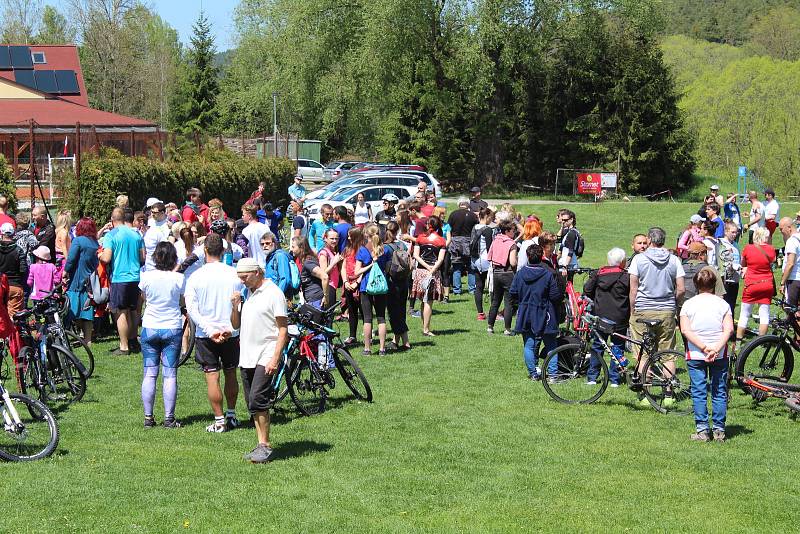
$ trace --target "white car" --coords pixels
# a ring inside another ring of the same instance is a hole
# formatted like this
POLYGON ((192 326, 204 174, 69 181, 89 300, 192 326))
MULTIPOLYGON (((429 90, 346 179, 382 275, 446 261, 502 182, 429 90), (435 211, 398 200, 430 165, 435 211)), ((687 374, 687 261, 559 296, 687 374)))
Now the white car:
POLYGON ((302 175, 304 179, 315 181, 322 181, 324 178, 324 168, 322 164, 314 160, 306 159, 297 159, 297 172, 302 175))
POLYGON ((414 196, 417 187, 407 186, 373 185, 359 185, 341 189, 337 191, 328 199, 318 199, 310 201, 306 205, 306 212, 309 218, 313 220, 320 218, 320 212, 322 205, 329 204, 333 207, 342 206, 352 207, 356 202, 359 193, 363 193, 365 197, 365 201, 370 205, 374 215, 383 210, 382 197, 387 194, 394 194, 400 199, 407 199, 414 196))
POLYGON ((440 198, 441 192, 438 181, 428 174, 428 180, 416 173, 412 174, 399 172, 381 172, 371 172, 355 173, 349 174, 344 177, 333 182, 324 187, 311 192, 306 197, 306 202, 318 199, 328 199, 339 190, 347 187, 351 187, 359 185, 397 185, 417 188, 416 187, 420 179, 426 182, 429 189, 433 189, 438 198, 440 198))

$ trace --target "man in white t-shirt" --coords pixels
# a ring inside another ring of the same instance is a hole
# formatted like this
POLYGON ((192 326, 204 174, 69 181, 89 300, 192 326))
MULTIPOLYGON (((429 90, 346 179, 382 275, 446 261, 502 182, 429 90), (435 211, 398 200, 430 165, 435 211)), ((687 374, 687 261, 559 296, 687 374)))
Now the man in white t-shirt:
POLYGON ((800 249, 800 233, 796 228, 792 219, 788 217, 783 217, 779 223, 779 228, 783 236, 785 244, 784 252, 785 254, 779 291, 784 293, 787 302, 793 306, 797 306, 800 295, 800 262, 798 262, 798 256, 800 249))
POLYGON ((243 219, 247 225, 242 231, 242 235, 248 240, 249 257, 255 258, 259 265, 264 265, 266 257, 260 246, 260 241, 262 236, 269 231, 269 227, 264 224, 259 222, 257 216, 257 209, 251 204, 245 204, 242 208, 242 213, 243 219))
POLYGON ((258 441, 257 446, 244 457, 254 463, 264 463, 270 460, 273 454, 269 438, 270 421, 269 410, 277 394, 273 387, 275 376, 280 370, 282 354, 288 338, 288 325, 286 301, 282 292, 271 280, 264 278, 264 270, 253 258, 245 258, 237 264, 237 275, 249 292, 243 305, 241 294, 237 292, 233 293, 231 322, 234 328, 240 328, 240 371, 248 408, 253 415, 258 441))
POLYGON ((151 204, 150 209, 151 218, 149 226, 143 237, 145 249, 145 264, 142 270, 147 271, 155 269, 153 261, 153 253, 158 243, 164 241, 168 241, 170 234, 165 207, 161 201, 157 201, 151 204))
POLYGON ((219 235, 212 233, 206 237, 204 244, 205 264, 192 275, 186 283, 185 298, 187 310, 196 327, 195 359, 201 366, 205 375, 208 397, 216 420, 205 429, 209 432, 220 433, 240 425, 235 413, 235 408, 239 390, 236 372, 240 355, 238 331, 231 325, 231 295, 244 287, 236 274, 236 269, 220 261, 224 250, 222 239, 219 235), (224 391, 227 409, 224 415, 222 409, 223 392, 220 388, 219 380, 220 370, 225 375, 224 391))
POLYGON ((779 212, 779 205, 775 197, 774 189, 768 188, 764 192, 766 202, 764 208, 765 225, 769 231, 769 239, 768 241, 771 245, 773 235, 780 219, 779 212))

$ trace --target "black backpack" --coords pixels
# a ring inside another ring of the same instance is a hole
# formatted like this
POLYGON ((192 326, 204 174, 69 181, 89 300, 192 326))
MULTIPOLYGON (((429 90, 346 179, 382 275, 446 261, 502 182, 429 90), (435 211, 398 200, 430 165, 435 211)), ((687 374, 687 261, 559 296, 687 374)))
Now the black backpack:
POLYGON ((401 280, 410 276, 411 270, 411 257, 408 251, 402 246, 396 243, 386 245, 392 250, 392 254, 388 268, 388 275, 393 280, 401 280))
POLYGON ((574 253, 577 258, 582 258, 585 248, 585 242, 579 230, 573 227, 569 230, 565 236, 570 234, 568 232, 574 231, 576 234, 576 239, 574 253))
POLYGON ((480 258, 480 249, 481 237, 484 237, 487 249, 487 251, 493 239, 493 229, 488 225, 481 228, 473 228, 470 239, 470 255, 473 260, 476 260, 480 258))

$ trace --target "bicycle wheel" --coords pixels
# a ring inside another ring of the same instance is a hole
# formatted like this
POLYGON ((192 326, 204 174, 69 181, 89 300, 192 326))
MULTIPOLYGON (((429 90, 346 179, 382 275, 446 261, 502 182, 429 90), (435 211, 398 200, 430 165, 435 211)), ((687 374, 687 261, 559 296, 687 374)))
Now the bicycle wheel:
POLYGON ((20 348, 18 359, 18 382, 20 393, 33 396, 37 395, 40 399, 44 399, 44 393, 40 386, 40 364, 37 353, 33 347, 25 346, 20 348))
POLYGON ((693 411, 689 374, 685 355, 677 351, 671 350, 663 350, 649 356, 642 372, 642 391, 654 409, 661 413, 668 414, 685 415, 693 411))
POLYGON ((744 392, 750 394, 750 388, 744 384, 742 379, 750 376, 756 380, 765 379, 777 381, 785 383, 790 379, 793 369, 794 360, 792 347, 779 336, 765 335, 754 340, 747 345, 738 356, 735 373, 737 381, 744 392))
POLYGON ((10 407, 5 400, 0 398, 0 419, 3 423, 3 430, 0 434, 0 458, 7 461, 31 461, 41 459, 51 455, 54 451, 59 441, 59 430, 55 417, 48 407, 40 401, 25 395, 17 394, 9 394, 10 407))
POLYGON ((312 366, 307 358, 304 357, 296 361, 292 371, 288 389, 290 397, 298 409, 303 415, 310 416, 320 413, 324 411, 327 397, 327 391, 324 386, 324 380, 320 377, 316 368, 312 366))
POLYGON ((185 364, 189 359, 193 351, 195 344, 195 337, 196 327, 193 321, 186 315, 184 319, 182 339, 182 345, 180 357, 178 363, 179 367, 185 364))
POLYGON ((90 378, 93 374, 95 363, 93 353, 88 343, 79 335, 69 330, 66 330, 66 338, 73 353, 83 364, 86 370, 86 378, 90 378))
POLYGON ((596 358, 593 372, 598 375, 589 380, 590 363, 592 359, 582 345, 576 344, 568 344, 551 351, 545 359, 542 371, 542 384, 547 393, 556 401, 567 404, 586 404, 593 403, 602 396, 608 386, 609 378, 607 365, 603 358, 596 358))
POLYGON ((372 392, 367 379, 346 348, 337 345, 334 355, 335 364, 344 381, 352 393, 360 400, 372 402, 373 398, 372 392))
POLYGON ((86 390, 86 379, 84 366, 67 348, 59 345, 52 345, 48 347, 50 366, 48 372, 49 378, 45 386, 46 392, 46 401, 71 403, 79 401, 84 395, 86 390))
POLYGON ((785 399, 785 403, 790 410, 794 413, 800 413, 800 399, 796 396, 785 399))

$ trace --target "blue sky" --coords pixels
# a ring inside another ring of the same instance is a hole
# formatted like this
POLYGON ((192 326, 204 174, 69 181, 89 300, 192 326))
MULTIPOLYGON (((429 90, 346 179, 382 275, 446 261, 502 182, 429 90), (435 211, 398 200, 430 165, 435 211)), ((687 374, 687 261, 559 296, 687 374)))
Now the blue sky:
MULTIPOLYGON (((239 0, 144 0, 145 4, 149 5, 168 23, 178 31, 181 42, 188 44, 192 29, 192 25, 196 20, 202 8, 210 22, 218 51, 223 51, 232 47, 233 43, 229 36, 233 33, 233 14, 235 7, 239 4, 239 0)), ((45 0, 42 4, 50 4, 57 8, 63 13, 68 14, 68 2, 64 0, 45 0)))

